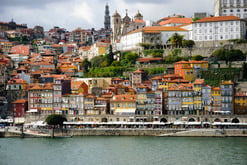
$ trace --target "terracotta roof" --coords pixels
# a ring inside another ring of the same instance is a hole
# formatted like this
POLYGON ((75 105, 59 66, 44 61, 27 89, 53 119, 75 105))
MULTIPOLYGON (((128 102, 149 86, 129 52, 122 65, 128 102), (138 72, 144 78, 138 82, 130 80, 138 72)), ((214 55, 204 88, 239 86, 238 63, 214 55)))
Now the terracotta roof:
POLYGON ((184 29, 179 27, 171 27, 155 26, 150 26, 148 27, 143 27, 145 28, 135 30, 130 32, 125 35, 127 35, 138 32, 143 31, 141 32, 148 33, 159 33, 163 31, 188 31, 184 29))
POLYGON ((25 84, 27 82, 25 80, 21 79, 12 79, 8 81, 8 84, 25 84))
POLYGON ((222 81, 221 85, 222 84, 232 84, 234 83, 230 80, 228 81, 222 81))
POLYGON ((241 19, 235 16, 219 16, 217 17, 206 17, 201 19, 194 22, 193 23, 207 22, 211 22, 226 21, 241 20, 241 19))
POLYGON ((174 63, 176 64, 189 64, 189 62, 187 61, 180 61, 178 62, 174 63))
POLYGON ((188 62, 194 64, 209 63, 206 61, 200 61, 192 60, 188 62))
POLYGON ((120 78, 113 78, 112 81, 122 81, 122 79, 120 78))
POLYGON ((113 96, 113 98, 111 100, 111 102, 136 102, 136 95, 117 95, 113 96))
POLYGON ((192 19, 190 18, 181 18, 174 17, 170 18, 167 20, 160 22, 159 25, 160 25, 163 26, 161 25, 174 24, 188 24, 192 22, 192 19))
POLYGON ((18 100, 17 100, 11 103, 16 103, 14 104, 21 103, 26 103, 28 101, 24 99, 20 99, 18 100))
POLYGON ((136 23, 145 23, 145 21, 138 19, 137 19, 132 22, 136 23))
POLYGON ((157 61, 158 61, 162 60, 161 56, 159 59, 159 57, 157 58, 139 58, 135 61, 144 62, 157 61))
POLYGON ((30 73, 33 74, 44 74, 44 72, 40 70, 36 70, 36 71, 30 73))
POLYGON ((218 87, 212 87, 211 90, 220 90, 218 91, 222 90, 218 87))
POLYGON ((71 81, 71 88, 72 90, 76 90, 84 83, 86 82, 83 81, 71 81))
POLYGON ((52 83, 40 84, 39 83, 35 84, 33 86, 33 83, 29 89, 30 90, 52 90, 53 88, 53 84, 52 83))
POLYGON ((133 72, 134 73, 142 73, 146 72, 142 69, 140 69, 133 72))
POLYGON ((164 75, 163 78, 181 78, 183 77, 177 74, 166 74, 168 75, 164 75))
POLYGON ((193 84, 204 84, 204 79, 196 79, 193 84))
POLYGON ((154 80, 161 80, 163 78, 161 76, 157 76, 150 79, 154 80))
POLYGON ((241 92, 234 95, 237 97, 247 97, 247 93, 245 92, 246 93, 241 92))

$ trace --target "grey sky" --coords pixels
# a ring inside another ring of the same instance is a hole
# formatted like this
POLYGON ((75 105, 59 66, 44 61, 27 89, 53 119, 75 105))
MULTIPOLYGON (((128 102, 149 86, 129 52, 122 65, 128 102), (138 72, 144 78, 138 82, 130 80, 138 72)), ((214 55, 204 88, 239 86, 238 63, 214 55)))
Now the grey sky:
POLYGON ((59 26, 67 29, 68 30, 73 30, 78 27, 87 28, 91 28, 93 27, 97 29, 103 27, 104 18, 104 14, 105 4, 108 3, 110 10, 110 14, 112 14, 117 10, 122 16, 125 15, 125 9, 128 9, 129 16, 133 17, 138 10, 143 14, 145 20, 157 20, 172 14, 181 14, 187 17, 192 17, 194 12, 206 12, 213 15, 213 0, 0 0, 0 22, 9 22, 13 18, 18 24, 25 23, 31 28, 37 25, 42 25, 47 31, 54 26, 59 26))

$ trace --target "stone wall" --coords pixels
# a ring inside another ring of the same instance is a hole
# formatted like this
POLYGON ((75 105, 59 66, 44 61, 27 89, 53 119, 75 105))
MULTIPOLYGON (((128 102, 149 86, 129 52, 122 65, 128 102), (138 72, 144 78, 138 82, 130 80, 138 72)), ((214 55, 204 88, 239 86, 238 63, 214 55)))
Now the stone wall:
MULTIPOLYGON (((247 44, 245 43, 241 44, 227 45, 225 45, 214 47, 210 47, 210 44, 200 47, 200 43, 199 45, 198 43, 196 47, 191 49, 189 48, 178 48, 182 50, 181 56, 187 56, 202 55, 203 57, 207 57, 211 56, 214 51, 218 49, 224 49, 222 48, 231 49, 240 49, 243 53, 247 52, 247 44)), ((164 52, 164 56, 169 54, 175 49, 165 49, 164 52)))

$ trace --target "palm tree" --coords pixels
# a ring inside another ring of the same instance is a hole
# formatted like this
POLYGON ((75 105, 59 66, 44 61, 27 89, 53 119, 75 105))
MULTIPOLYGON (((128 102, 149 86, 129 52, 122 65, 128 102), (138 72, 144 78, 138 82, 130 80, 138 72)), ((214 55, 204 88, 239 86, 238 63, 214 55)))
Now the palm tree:
POLYGON ((184 36, 182 35, 178 35, 180 34, 177 33, 173 34, 168 40, 172 43, 170 44, 175 45, 176 49, 178 47, 182 47, 182 43, 184 36))

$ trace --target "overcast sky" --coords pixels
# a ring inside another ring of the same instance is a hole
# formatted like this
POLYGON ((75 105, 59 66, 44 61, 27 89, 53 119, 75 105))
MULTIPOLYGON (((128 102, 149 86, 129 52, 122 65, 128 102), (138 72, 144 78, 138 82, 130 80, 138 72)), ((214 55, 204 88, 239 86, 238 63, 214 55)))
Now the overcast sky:
POLYGON ((108 3, 110 10, 110 16, 117 10, 121 16, 125 16, 125 9, 128 9, 129 16, 132 17, 136 14, 138 10, 141 12, 144 17, 144 20, 157 20, 172 14, 181 14, 187 17, 192 17, 195 12, 206 12, 213 15, 213 0, 0 0, 0 22, 9 22, 13 18, 15 22, 19 24, 26 23, 30 29, 37 25, 43 26, 47 31, 54 26, 57 26, 65 28, 70 31, 75 29, 78 27, 85 28, 85 29, 93 27, 97 29, 104 27, 104 16, 105 4, 108 3))

